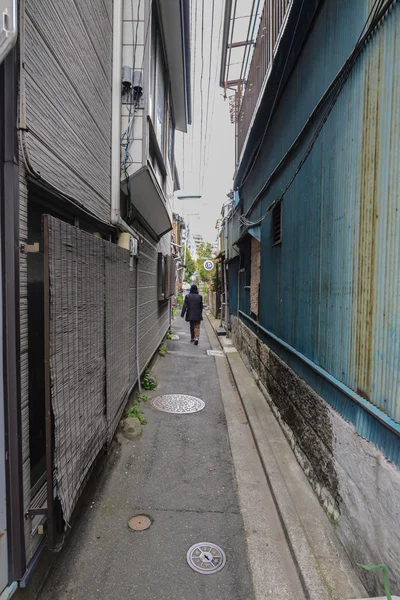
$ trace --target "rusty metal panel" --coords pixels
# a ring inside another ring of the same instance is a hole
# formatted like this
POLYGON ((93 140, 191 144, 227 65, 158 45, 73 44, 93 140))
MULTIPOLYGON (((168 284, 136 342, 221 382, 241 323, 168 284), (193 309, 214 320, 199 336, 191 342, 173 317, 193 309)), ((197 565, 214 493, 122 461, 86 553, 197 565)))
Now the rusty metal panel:
MULTIPOLYGON (((399 275, 400 247, 400 110, 400 77, 396 59, 400 54, 400 3, 396 1, 366 43, 310 155, 283 200, 281 245, 273 248, 271 216, 265 219, 262 226, 260 323, 267 329, 289 344, 359 395, 381 409, 395 421, 400 423, 400 280, 399 275)), ((246 211, 270 174, 285 155, 299 134, 316 104, 352 49, 362 29, 372 4, 363 2, 339 3, 329 0, 323 4, 310 34, 277 107, 268 137, 241 193, 246 211)), ((270 203, 280 195, 305 151, 322 113, 322 109, 283 162, 260 201, 247 216, 254 220, 263 214, 270 203)))

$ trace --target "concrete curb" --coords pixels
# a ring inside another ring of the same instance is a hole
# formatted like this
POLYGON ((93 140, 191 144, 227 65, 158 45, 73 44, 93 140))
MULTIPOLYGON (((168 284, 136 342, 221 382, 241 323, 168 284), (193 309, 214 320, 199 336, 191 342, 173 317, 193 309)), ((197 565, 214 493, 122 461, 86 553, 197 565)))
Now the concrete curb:
MULTIPOLYGON (((240 353, 229 350, 225 355, 245 411, 275 504, 307 596, 311 600, 348 600, 352 598, 367 598, 367 592, 356 574, 327 517, 304 475, 299 475, 300 468, 289 444, 265 397, 266 390, 262 393, 241 358, 240 353), (291 484, 295 494, 289 492, 291 484), (279 461, 276 456, 276 448, 279 452, 279 461)), ((216 336, 221 347, 225 349, 226 341, 216 336)), ((208 320, 213 330, 215 326, 208 314, 208 320)), ((232 348, 231 342, 227 343, 232 348)))

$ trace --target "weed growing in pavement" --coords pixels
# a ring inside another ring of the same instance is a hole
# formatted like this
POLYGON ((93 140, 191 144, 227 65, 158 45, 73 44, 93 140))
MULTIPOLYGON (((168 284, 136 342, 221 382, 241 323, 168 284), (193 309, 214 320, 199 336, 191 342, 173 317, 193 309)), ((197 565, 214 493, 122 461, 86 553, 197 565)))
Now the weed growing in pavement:
POLYGON ((144 411, 134 402, 130 407, 125 410, 124 418, 137 418, 142 425, 146 425, 147 424, 147 420, 143 418, 144 411))
POLYGON ((382 570, 383 582, 383 584, 387 600, 392 600, 391 591, 390 593, 388 574, 386 565, 382 564, 380 565, 370 566, 357 563, 357 567, 358 566, 368 571, 373 571, 382 570))
POLYGON ((164 343, 160 345, 159 350, 159 355, 163 357, 165 357, 167 353, 167 347, 164 343))
POLYGON ((139 394, 138 392, 137 397, 137 401, 138 403, 143 402, 147 402, 148 400, 148 396, 143 394, 139 394))
POLYGON ((177 305, 180 309, 181 308, 183 304, 184 298, 183 300, 183 296, 184 295, 180 294, 176 296, 177 305))
POLYGON ((142 383, 142 387, 147 391, 151 391, 155 389, 157 384, 156 385, 156 381, 154 377, 149 369, 146 369, 143 376, 142 383))
POLYGON ((172 338, 172 335, 171 330, 168 330, 166 335, 166 339, 169 340, 173 339, 172 338))

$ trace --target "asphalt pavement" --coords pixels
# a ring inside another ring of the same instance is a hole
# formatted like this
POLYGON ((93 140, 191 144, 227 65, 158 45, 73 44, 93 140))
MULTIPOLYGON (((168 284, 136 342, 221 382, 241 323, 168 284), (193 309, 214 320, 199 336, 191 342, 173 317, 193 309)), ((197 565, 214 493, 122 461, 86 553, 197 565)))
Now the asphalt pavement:
POLYGON ((148 402, 145 406, 145 416, 148 421, 140 438, 130 441, 118 435, 118 443, 93 494, 83 505, 82 513, 39 598, 43 600, 206 600, 254 600, 254 593, 230 445, 215 358, 206 354, 211 347, 206 331, 202 326, 199 346, 191 345, 188 324, 178 317, 174 323, 174 333, 180 338, 168 341, 168 355, 158 358, 152 370, 158 381, 157 390, 146 393, 150 398, 164 394, 186 394, 203 399, 206 408, 194 414, 171 414, 155 410, 148 402), (226 565, 220 572, 204 575, 190 569, 186 559, 187 551, 194 543, 209 542, 219 545, 226 554, 226 565), (128 527, 128 519, 139 514, 148 515, 153 522, 147 531, 132 532, 128 527))

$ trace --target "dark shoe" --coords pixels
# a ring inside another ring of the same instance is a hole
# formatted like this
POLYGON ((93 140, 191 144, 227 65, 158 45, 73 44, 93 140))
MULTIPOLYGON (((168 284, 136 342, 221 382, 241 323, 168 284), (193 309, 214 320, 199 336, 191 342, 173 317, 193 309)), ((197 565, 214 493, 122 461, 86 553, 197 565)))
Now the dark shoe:
POLYGON ((197 347, 198 343, 198 340, 195 340, 194 342, 194 346, 195 344, 197 347))

